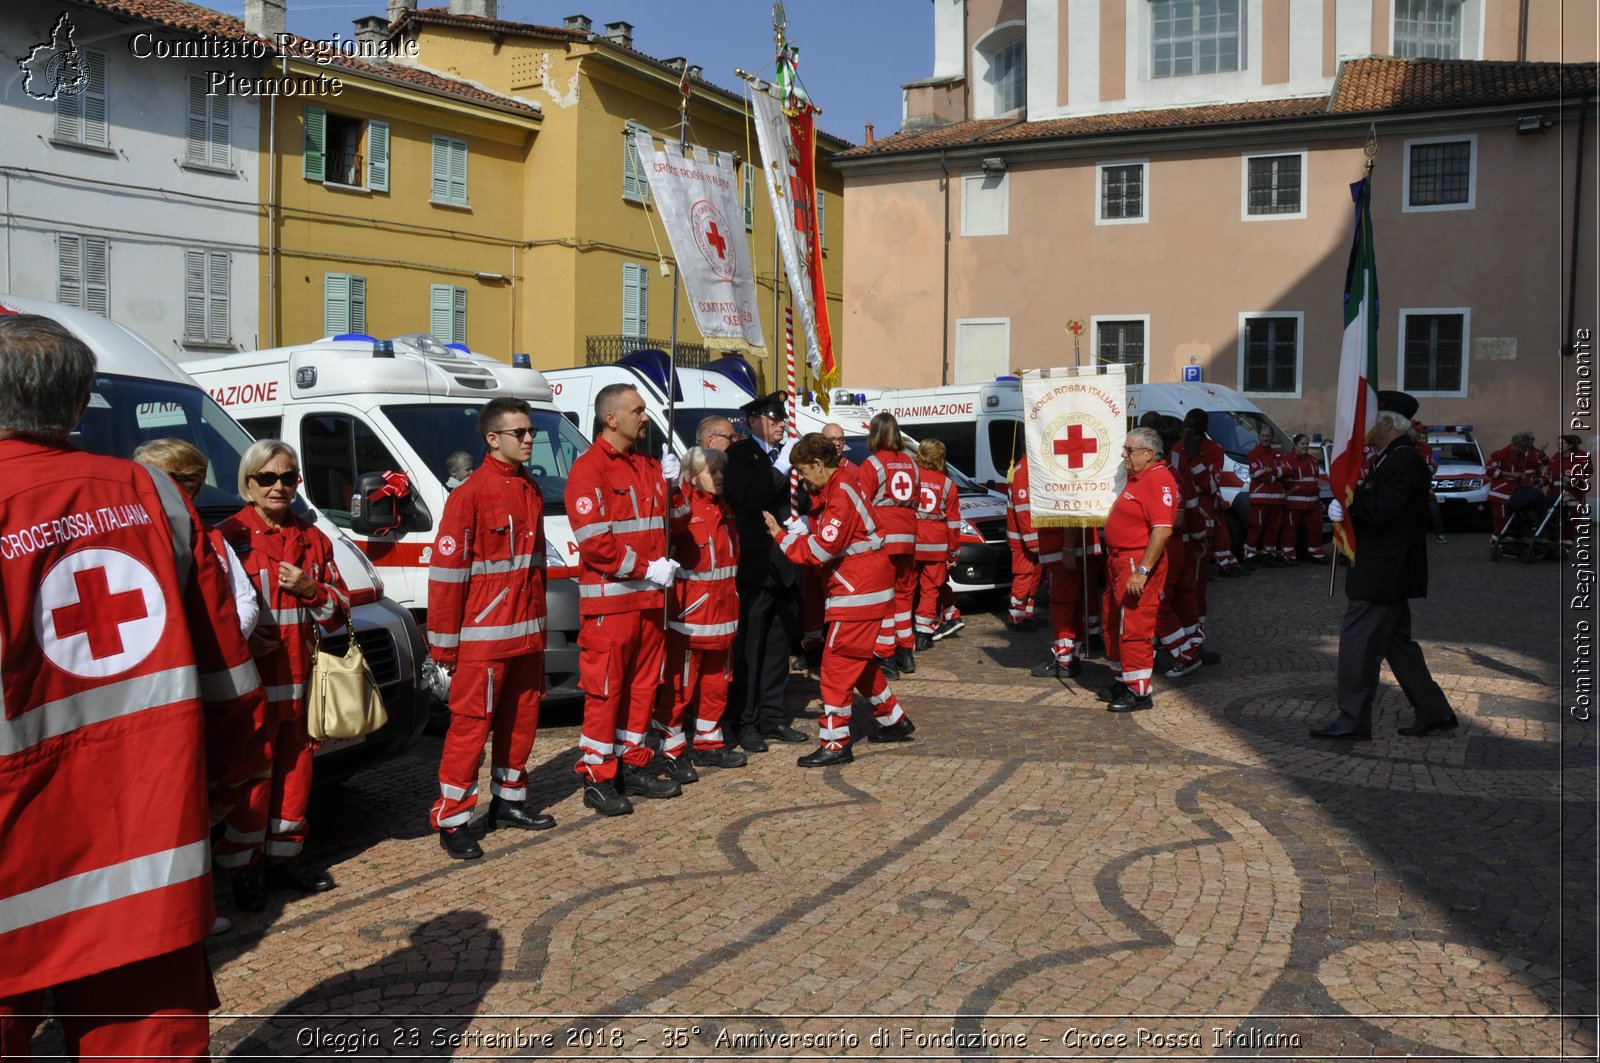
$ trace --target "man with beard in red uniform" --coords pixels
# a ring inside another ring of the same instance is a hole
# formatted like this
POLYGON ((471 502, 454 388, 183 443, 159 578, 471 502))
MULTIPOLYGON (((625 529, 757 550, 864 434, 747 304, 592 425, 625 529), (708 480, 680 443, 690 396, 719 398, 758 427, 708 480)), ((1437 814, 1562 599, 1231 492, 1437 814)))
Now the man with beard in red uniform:
POLYGON ((1177 485, 1163 460, 1161 437, 1154 429, 1140 428, 1128 433, 1122 450, 1123 465, 1128 475, 1126 486, 1114 502, 1104 527, 1108 554, 1107 583, 1103 605, 1107 659, 1116 681, 1106 693, 1109 712, 1132 712, 1152 707, 1153 639, 1166 573, 1165 547, 1172 534, 1175 513, 1180 503, 1177 485))
POLYGON ((430 573, 429 641, 433 658, 451 674, 450 720, 439 767, 440 796, 432 808, 432 826, 440 832, 441 847, 454 859, 480 858, 482 849, 466 829, 477 801, 477 780, 485 745, 493 731, 492 798, 485 825, 490 831, 502 825, 539 831, 556 825, 552 816, 527 809, 527 766, 535 739, 543 691, 546 607, 542 497, 525 464, 532 452, 534 431, 528 405, 520 399, 499 398, 484 405, 477 424, 489 450, 475 472, 449 496, 440 523, 430 573))
POLYGON ((595 417, 600 430, 593 444, 572 465, 563 497, 579 550, 580 636, 580 683, 586 695, 577 771, 585 780, 584 803, 604 816, 624 815, 634 810, 628 795, 654 799, 680 796, 680 784, 649 772, 653 751, 646 742, 658 688, 664 677, 664 591, 673 584, 677 567, 668 555, 668 494, 658 461, 635 451, 647 423, 644 400, 633 386, 617 384, 601 388, 595 399, 595 417), (620 761, 621 787, 616 787, 620 761))
POLYGON ((25 1059, 49 989, 71 1059, 209 1058, 209 1009, 219 1006, 202 944, 215 919, 210 868, 208 782, 218 803, 231 803, 266 767, 266 701, 239 626, 226 577, 189 501, 167 475, 129 461, 81 452, 67 442, 90 400, 96 357, 74 333, 52 319, 0 309, 0 461, 8 474, 0 484, 0 677, 0 912, 0 1059, 25 1059))

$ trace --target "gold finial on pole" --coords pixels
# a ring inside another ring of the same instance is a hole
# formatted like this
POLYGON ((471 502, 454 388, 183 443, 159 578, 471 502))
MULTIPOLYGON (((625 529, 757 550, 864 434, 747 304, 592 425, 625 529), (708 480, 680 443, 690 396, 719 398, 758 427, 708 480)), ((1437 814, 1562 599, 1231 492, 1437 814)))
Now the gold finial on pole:
POLYGON ((1365 172, 1370 173, 1373 168, 1378 149, 1375 121, 1369 125, 1369 134, 1364 148, 1365 160, 1365 172))

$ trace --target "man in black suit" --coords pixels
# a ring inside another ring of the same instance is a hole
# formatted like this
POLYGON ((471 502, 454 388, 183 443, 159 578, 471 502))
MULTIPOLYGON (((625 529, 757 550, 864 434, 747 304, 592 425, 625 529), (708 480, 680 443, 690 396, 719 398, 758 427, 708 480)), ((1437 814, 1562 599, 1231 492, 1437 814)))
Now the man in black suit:
POLYGON ((750 753, 766 751, 768 739, 799 744, 812 739, 793 727, 784 701, 789 670, 789 624, 785 612, 798 610, 799 576, 793 564, 778 550, 767 530, 764 514, 769 513, 783 525, 791 519, 788 478, 778 471, 775 463, 785 437, 787 392, 778 391, 742 406, 751 434, 728 447, 723 490, 734 515, 740 546, 736 582, 740 600, 740 619, 733 649, 733 678, 729 700, 730 723, 737 728, 739 744, 750 753))
MULTIPOLYGON (((1371 709, 1378 685, 1380 662, 1386 661, 1414 710, 1413 723, 1398 730, 1401 735, 1420 736, 1457 727, 1456 715, 1429 670, 1420 646, 1412 637, 1409 599, 1426 597, 1429 471, 1409 438, 1410 419, 1418 409, 1415 398, 1400 392, 1383 392, 1377 422, 1368 437, 1373 452, 1371 469, 1355 491, 1347 511, 1354 528, 1355 559, 1347 578, 1348 609, 1341 628, 1337 672, 1338 717, 1310 733, 1315 737, 1359 741, 1371 739, 1371 709)), ((1330 506, 1329 518, 1337 523, 1345 513, 1337 501, 1330 506)))

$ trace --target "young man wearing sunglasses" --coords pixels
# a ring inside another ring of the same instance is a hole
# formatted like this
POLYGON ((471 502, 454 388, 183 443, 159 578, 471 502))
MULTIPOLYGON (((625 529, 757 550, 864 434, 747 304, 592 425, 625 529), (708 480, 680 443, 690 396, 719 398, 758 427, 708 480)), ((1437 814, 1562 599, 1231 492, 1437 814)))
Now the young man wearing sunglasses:
POLYGON ((540 491, 527 469, 535 432, 526 402, 503 397, 485 404, 477 422, 488 452, 479 466, 448 498, 439 527, 429 578, 429 639, 431 656, 451 675, 450 701, 451 721, 440 758, 438 798, 429 817, 445 852, 456 860, 482 857, 482 849, 467 828, 477 801, 476 777, 492 730, 491 802, 484 826, 542 830, 555 826, 554 817, 528 808, 526 771, 535 738, 543 691, 546 608, 543 509, 540 491))

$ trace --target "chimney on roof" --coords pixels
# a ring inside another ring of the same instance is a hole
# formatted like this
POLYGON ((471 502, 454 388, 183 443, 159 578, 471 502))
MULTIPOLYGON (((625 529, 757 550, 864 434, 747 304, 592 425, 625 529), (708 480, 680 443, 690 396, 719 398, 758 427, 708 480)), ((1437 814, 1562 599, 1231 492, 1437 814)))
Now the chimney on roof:
POLYGON ((247 32, 260 37, 274 39, 286 31, 286 0, 245 0, 243 21, 247 32))
POLYGON ((354 20, 355 31, 354 35, 362 58, 381 62, 384 58, 382 45, 387 37, 388 22, 383 16, 369 15, 354 20))
POLYGON ((865 126, 865 145, 870 146, 875 143, 875 129, 874 124, 869 122, 865 126))
POLYGON ((633 48, 633 24, 623 21, 606 23, 605 30, 605 39, 622 47, 633 48))
POLYGON ((703 79, 703 67, 699 65, 690 65, 688 68, 688 74, 691 79, 703 79))
POLYGON ((684 72, 687 66, 687 59, 682 56, 677 56, 663 59, 662 63, 671 69, 680 73, 684 72))
POLYGON ((566 30, 586 34, 592 32, 592 21, 588 16, 581 14, 574 14, 566 17, 563 24, 566 30))
POLYGON ((489 19, 498 19, 497 0, 450 0, 449 9, 451 14, 474 16, 489 19))
POLYGON ((416 10, 417 0, 388 0, 387 15, 387 21, 391 24, 399 21, 405 14, 416 10))

